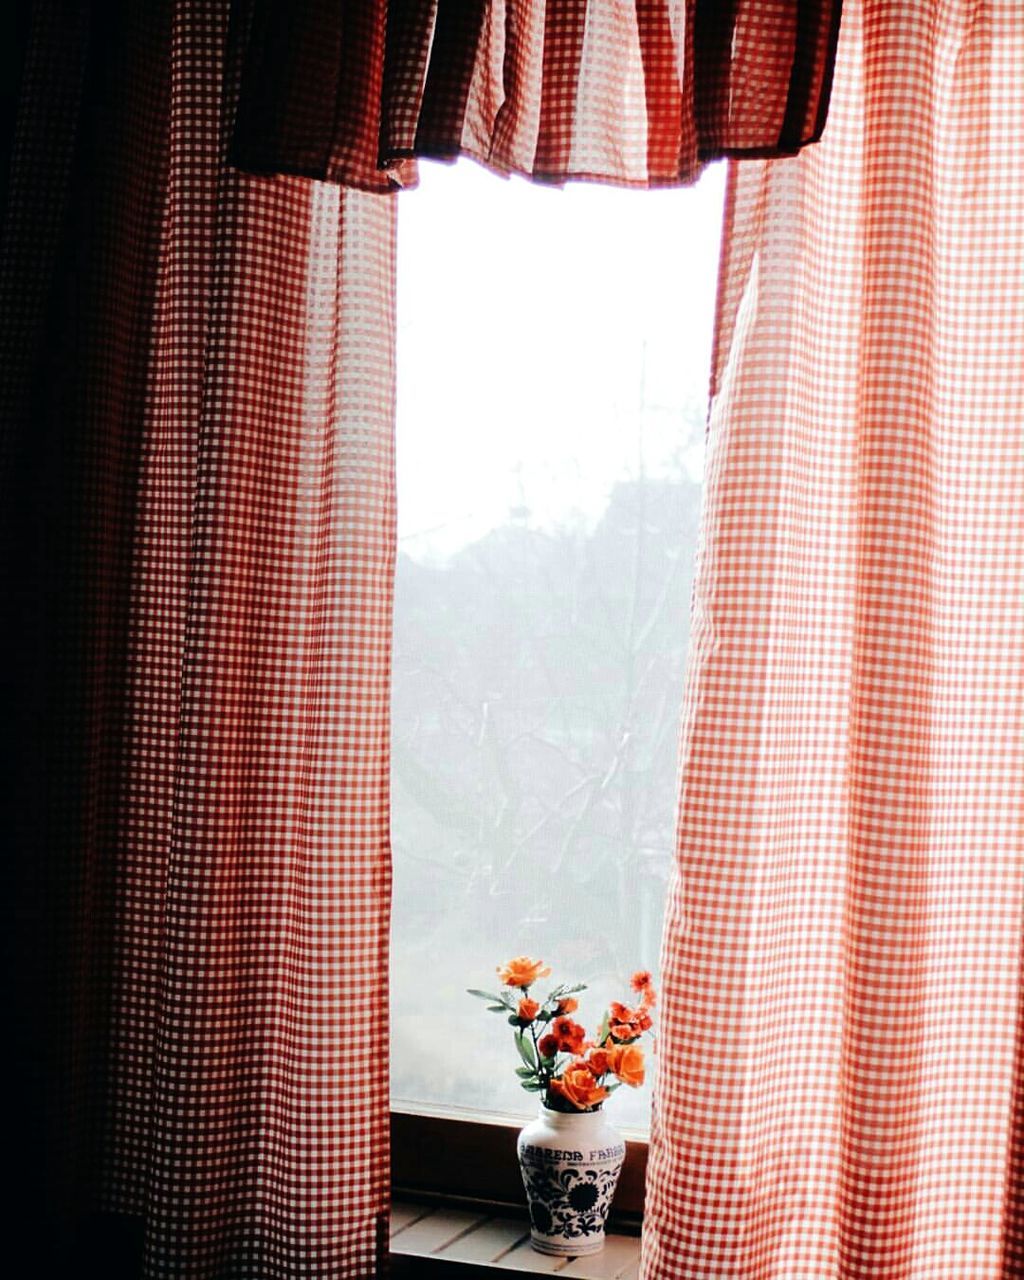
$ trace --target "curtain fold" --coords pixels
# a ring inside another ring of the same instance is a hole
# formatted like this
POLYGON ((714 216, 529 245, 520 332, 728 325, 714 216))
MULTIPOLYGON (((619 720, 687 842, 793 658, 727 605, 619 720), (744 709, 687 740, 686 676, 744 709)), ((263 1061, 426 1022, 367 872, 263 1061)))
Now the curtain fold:
MULTIPOLYGON (((366 1277, 378 1271, 387 1238, 388 681, 394 522, 392 438, 394 206, 380 191, 412 179, 412 156, 466 154, 549 181, 585 176, 647 185, 691 179, 708 156, 793 152, 821 131, 838 4, 481 4, 405 0, 385 5, 232 6, 225 0, 92 4, 36 3, 9 180, 0 286, 6 623, 2 692, 17 751, 3 779, 12 851, 4 862, 5 950, 13 968, 7 1095, 18 1176, 12 1216, 42 1275, 80 1262, 86 1209, 138 1218, 147 1277, 366 1277), (229 143, 240 164, 363 188, 247 176, 226 165, 229 143)), ((682 741, 679 847, 663 953, 663 1022, 644 1238, 645 1280, 1011 1279, 1024 1271, 1022 912, 1024 908, 1024 178, 1024 11, 1015 0, 847 0, 829 128, 818 148, 731 168, 717 325, 708 465, 682 741)))
POLYGON ((820 145, 792 159, 732 167, 727 205, 706 484, 683 733, 678 863, 665 926, 662 1054, 651 1147, 643 1273, 648 1280, 835 1278, 1007 1280, 1022 1275, 1020 1020, 1024 810, 1024 201, 1021 69, 1024 64, 1024 9, 1012 0, 852 0, 846 5, 829 126, 820 145))
POLYGON ((13 156, 3 254, 5 631, 4 696, 16 747, 6 795, 13 846, 4 862, 7 954, 15 969, 8 1096, 19 1166, 14 1227, 41 1275, 80 1265, 90 1213, 138 1217, 146 1277, 369 1277, 386 1251, 388 1180, 388 709, 393 558, 393 202, 291 178, 262 180, 225 167, 241 48, 223 0, 70 6, 45 0, 34 7, 13 156))
POLYGON ((579 178, 647 186, 693 182, 708 161, 723 156, 791 154, 819 137, 825 121, 842 0, 638 0, 628 3, 592 0, 374 0, 369 5, 323 0, 296 6, 288 0, 258 0, 247 51, 232 160, 246 170, 305 174, 368 190, 384 190, 414 182, 413 157, 448 159, 467 154, 495 169, 556 183, 579 178))

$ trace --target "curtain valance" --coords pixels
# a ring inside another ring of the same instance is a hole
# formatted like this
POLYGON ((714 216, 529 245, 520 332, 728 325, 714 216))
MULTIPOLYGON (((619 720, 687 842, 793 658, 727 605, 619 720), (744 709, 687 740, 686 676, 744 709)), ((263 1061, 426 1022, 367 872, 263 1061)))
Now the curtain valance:
POLYGON ((231 160, 239 167, 257 172, 301 174, 366 190, 386 191, 415 181, 414 157, 449 159, 465 153, 496 169, 558 184, 574 177, 650 187, 692 182, 707 161, 720 157, 790 155, 820 136, 826 116, 842 0, 547 0, 257 0, 249 29, 237 31, 247 50, 231 160))

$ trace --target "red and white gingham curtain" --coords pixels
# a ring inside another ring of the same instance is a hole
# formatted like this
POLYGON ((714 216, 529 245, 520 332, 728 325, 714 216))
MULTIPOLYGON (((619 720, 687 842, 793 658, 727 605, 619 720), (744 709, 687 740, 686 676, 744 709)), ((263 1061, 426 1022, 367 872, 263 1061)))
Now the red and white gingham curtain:
POLYGON ((683 738, 679 857, 664 941, 664 1031, 645 1227, 646 1280, 853 1280, 1006 1280, 1024 1275, 1020 997, 1024 821, 1024 7, 1016 0, 847 0, 829 124, 821 143, 793 159, 735 167, 730 177, 704 514, 683 738))
POLYGON ((254 171, 299 173, 371 191, 415 181, 414 157, 449 159, 468 154, 495 170, 555 183, 581 178, 649 187, 692 182, 708 161, 717 157, 790 154, 818 139, 825 122, 842 0, 459 0, 326 0, 298 5, 292 0, 253 0, 253 21, 245 24, 245 64, 232 157, 254 171))
MULTIPOLYGON (((7 1092, 23 1216, 14 1220, 42 1257, 59 1207, 82 1193, 143 1219, 149 1277, 370 1276, 379 1262, 386 1211, 387 688, 393 527, 391 432, 393 212, 391 201, 284 178, 245 178, 224 165, 244 22, 229 30, 225 0, 79 6, 40 0, 12 169, 3 273, 6 442, 2 529, 13 550, 3 672, 19 748, 10 771, 9 952, 25 959, 7 1023, 20 1072, 7 1092)), ((1024 1272, 1020 991, 1024 826, 1024 11, 1016 0, 847 0, 830 126, 819 148, 733 170, 727 216, 707 487, 684 729, 679 865, 666 924, 662 1050, 645 1237, 647 1280, 1009 1279, 1024 1272)), ((473 83, 527 85, 537 48, 528 39, 494 77, 473 83)), ((639 80, 638 116, 650 121, 646 87, 676 88, 657 57, 639 80)), ((345 6, 358 49, 380 52, 380 26, 345 6)))
MULTIPOLYGON (((83 1205, 141 1218, 147 1277, 370 1277, 386 1249, 388 1188, 387 1006, 389 662, 394 529, 392 433, 394 201, 289 178, 250 178, 224 165, 237 66, 225 0, 152 0, 79 7, 45 0, 35 6, 11 178, 3 267, 6 456, 3 520, 11 585, 5 622, 5 685, 16 739, 4 870, 14 922, 3 934, 20 970, 10 994, 5 1128, 12 1143, 11 1234, 35 1276, 89 1267, 69 1230, 83 1205), (71 1256, 50 1249, 72 1238, 71 1256)), ((93 1265, 113 1273, 117 1260, 108 1250, 93 1265)))
POLYGON ((730 149, 794 150, 814 138, 824 117, 839 0, 794 5, 746 0, 716 18, 713 4, 638 3, 634 9, 569 0, 542 5, 171 0, 35 1, 10 177, 0 287, 5 420, 2 521, 8 610, 2 675, 16 751, 6 787, 5 938, 16 967, 9 1021, 10 1137, 19 1156, 13 1215, 40 1275, 89 1265, 72 1230, 85 1207, 139 1219, 147 1277, 367 1277, 378 1271, 387 1238, 388 699, 393 532, 393 197, 405 153, 470 154, 551 180, 583 175, 651 184, 691 179, 708 156, 730 149), (242 82, 238 158, 280 174, 319 176, 378 193, 370 197, 294 177, 252 178, 226 165, 242 82), (382 124, 392 134, 383 172, 377 145, 382 124))

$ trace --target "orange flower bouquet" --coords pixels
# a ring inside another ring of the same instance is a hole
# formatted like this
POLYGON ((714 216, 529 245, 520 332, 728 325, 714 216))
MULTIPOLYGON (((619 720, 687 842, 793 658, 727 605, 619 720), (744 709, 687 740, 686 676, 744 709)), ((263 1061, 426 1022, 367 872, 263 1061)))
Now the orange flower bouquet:
POLYGON ((571 1018, 579 1006, 575 996, 586 990, 586 984, 558 984, 541 1000, 529 995, 534 983, 551 975, 551 968, 522 955, 497 968, 503 987, 497 995, 473 989, 468 993, 488 1002, 489 1011, 503 1015, 514 1030, 514 1040, 522 1065, 516 1069, 524 1090, 542 1095, 548 1109, 568 1113, 596 1111, 621 1084, 639 1088, 645 1080, 644 1050, 637 1041, 653 1028, 652 1013, 656 998, 650 972, 642 971, 633 974, 630 985, 637 998, 633 1005, 611 1002, 593 1039, 588 1038, 585 1028, 571 1018))

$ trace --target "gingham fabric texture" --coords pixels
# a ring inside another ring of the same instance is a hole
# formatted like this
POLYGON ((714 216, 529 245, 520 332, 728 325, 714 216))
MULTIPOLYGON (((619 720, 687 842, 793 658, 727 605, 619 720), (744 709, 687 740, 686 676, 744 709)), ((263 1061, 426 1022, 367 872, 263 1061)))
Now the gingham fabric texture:
POLYGON ((692 181, 715 156, 793 153, 819 136, 825 119, 842 0, 542 0, 332 0, 296 7, 291 0, 258 0, 248 46, 233 160, 254 171, 301 173, 372 190, 414 182, 410 158, 471 156, 495 169, 557 183, 576 177, 653 187, 692 181))
POLYGON ((388 710, 394 521, 392 433, 394 202, 299 179, 242 176, 224 165, 237 68, 226 0, 158 0, 79 7, 43 0, 35 6, 13 162, 2 275, 5 427, 4 528, 10 579, 5 686, 17 738, 4 873, 18 981, 5 1058, 18 1092, 6 1092, 19 1163, 12 1230, 31 1246, 32 1275, 49 1275, 74 1224, 72 1205, 142 1218, 146 1277, 362 1278, 375 1274, 387 1241, 388 710))
POLYGON ((1024 1275, 1021 976, 1024 816, 1024 7, 1016 0, 847 0, 829 123, 820 145, 792 159, 734 167, 730 174, 705 497, 683 732, 678 866, 668 906, 663 958, 662 1054, 651 1150, 642 1271, 645 1280, 1006 1280, 1024 1275))

